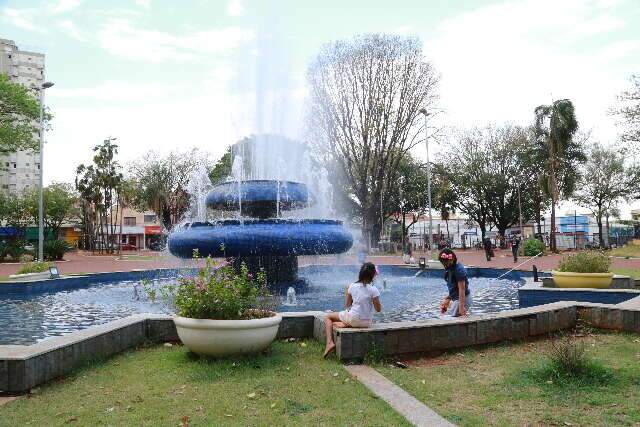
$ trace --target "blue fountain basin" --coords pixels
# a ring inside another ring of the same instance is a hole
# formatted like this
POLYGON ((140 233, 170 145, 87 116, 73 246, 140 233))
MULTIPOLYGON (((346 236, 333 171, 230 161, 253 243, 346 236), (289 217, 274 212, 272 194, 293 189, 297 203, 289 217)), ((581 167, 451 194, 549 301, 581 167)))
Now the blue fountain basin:
POLYGON ((212 223, 195 223, 174 232, 170 235, 168 244, 170 252, 174 255, 183 258, 191 258, 197 248, 200 257, 277 256, 290 256, 336 254, 348 251, 353 243, 353 236, 343 225, 342 221, 306 219, 302 220, 269 219, 267 220, 248 220, 241 222, 237 220, 229 220, 212 223))
POLYGON ((206 198, 206 205, 215 210, 237 211, 241 209, 243 215, 260 218, 267 218, 275 216, 277 212, 277 207, 281 210, 292 210, 306 207, 311 200, 306 185, 302 183, 287 181, 263 180, 250 180, 239 182, 226 182, 215 186, 208 194, 206 198))

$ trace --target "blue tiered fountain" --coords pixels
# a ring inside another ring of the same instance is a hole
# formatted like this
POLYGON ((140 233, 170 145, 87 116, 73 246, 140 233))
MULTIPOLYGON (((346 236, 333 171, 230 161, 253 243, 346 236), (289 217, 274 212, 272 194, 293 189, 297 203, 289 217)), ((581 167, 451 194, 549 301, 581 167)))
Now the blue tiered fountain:
POLYGON ((211 222, 196 222, 184 225, 169 236, 169 250, 173 255, 183 258, 192 258, 196 249, 199 256, 233 258, 235 266, 245 263, 251 271, 265 270, 269 283, 296 281, 298 268, 297 256, 310 255, 338 254, 348 251, 354 242, 352 236, 340 220, 280 218, 282 212, 308 207, 313 202, 306 185, 298 182, 270 180, 249 180, 222 183, 214 187, 206 197, 207 208, 218 211, 236 211, 241 219, 222 219, 211 222))

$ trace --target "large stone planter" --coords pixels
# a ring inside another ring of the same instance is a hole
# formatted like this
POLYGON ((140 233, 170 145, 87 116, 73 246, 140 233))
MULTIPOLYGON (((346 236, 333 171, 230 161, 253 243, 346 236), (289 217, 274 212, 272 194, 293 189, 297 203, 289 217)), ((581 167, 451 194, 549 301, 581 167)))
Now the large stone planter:
POLYGON ((258 319, 244 320, 220 320, 194 319, 175 316, 174 320, 179 338, 192 352, 202 355, 217 357, 255 353, 265 350, 275 339, 282 316, 276 312, 271 317, 258 319))
POLYGON ((553 279, 555 286, 559 288, 609 288, 612 282, 614 274, 612 273, 582 273, 566 272, 552 271, 553 279))

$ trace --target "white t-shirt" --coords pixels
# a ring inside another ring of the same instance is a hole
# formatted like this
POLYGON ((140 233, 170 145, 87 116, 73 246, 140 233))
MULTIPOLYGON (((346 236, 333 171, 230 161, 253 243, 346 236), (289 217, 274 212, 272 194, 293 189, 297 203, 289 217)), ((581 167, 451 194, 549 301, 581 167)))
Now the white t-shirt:
POLYGON ((353 303, 349 311, 352 316, 361 320, 372 320, 374 312, 373 298, 381 296, 379 290, 371 284, 365 285, 357 282, 351 284, 348 289, 348 293, 352 296, 353 303))

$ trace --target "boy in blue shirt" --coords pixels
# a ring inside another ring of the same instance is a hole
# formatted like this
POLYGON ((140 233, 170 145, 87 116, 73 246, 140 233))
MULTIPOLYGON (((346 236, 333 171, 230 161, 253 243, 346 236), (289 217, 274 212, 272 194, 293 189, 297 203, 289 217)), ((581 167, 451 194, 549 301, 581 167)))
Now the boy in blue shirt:
POLYGON ((455 254, 450 248, 445 248, 439 254, 439 259, 445 269, 444 279, 447 283, 448 290, 448 294, 444 299, 440 306, 441 313, 455 317, 466 316, 472 301, 466 269, 463 264, 458 262, 455 254))

